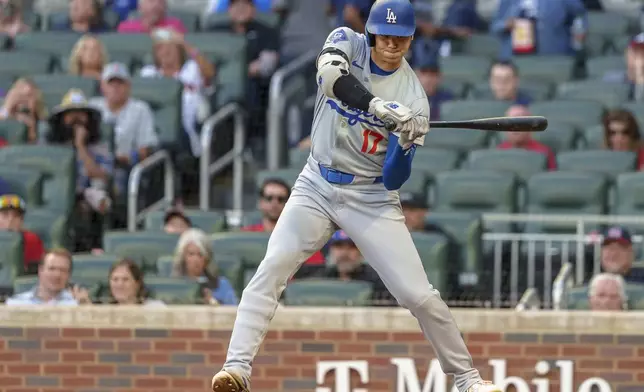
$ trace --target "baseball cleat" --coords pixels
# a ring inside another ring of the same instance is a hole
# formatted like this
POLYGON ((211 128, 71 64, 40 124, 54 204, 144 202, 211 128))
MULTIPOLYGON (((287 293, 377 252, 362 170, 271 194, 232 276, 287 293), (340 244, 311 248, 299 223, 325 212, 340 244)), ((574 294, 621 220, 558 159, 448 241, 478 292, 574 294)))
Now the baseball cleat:
POLYGON ((467 392, 503 392, 500 388, 489 381, 481 381, 468 388, 467 392))
POLYGON ((212 392, 250 392, 247 386, 247 384, 242 377, 232 372, 222 370, 215 375, 212 380, 212 392))

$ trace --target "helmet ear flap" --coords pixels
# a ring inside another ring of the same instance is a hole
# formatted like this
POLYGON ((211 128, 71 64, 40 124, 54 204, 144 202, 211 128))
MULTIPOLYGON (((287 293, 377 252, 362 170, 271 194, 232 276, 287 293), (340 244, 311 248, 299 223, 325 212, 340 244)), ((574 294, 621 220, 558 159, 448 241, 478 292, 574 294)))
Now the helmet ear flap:
POLYGON ((374 47, 375 45, 375 35, 367 32, 368 43, 370 47, 374 47))

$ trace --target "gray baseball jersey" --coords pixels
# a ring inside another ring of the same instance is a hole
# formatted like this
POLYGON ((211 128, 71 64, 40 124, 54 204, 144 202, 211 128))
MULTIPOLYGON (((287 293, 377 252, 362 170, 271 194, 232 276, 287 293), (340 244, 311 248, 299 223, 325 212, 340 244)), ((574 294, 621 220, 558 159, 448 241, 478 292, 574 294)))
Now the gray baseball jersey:
MULTIPOLYGON (((312 132, 312 157, 321 164, 348 173, 364 177, 376 177, 381 175, 386 153, 389 133, 384 127, 384 122, 371 114, 350 108, 339 101, 326 96, 318 89, 312 132)), ((403 59, 402 65, 392 74, 384 76, 371 73, 370 60, 370 48, 365 35, 357 33, 346 27, 342 27, 331 32, 323 48, 337 48, 347 55, 351 63, 351 73, 359 79, 375 96, 387 101, 396 101, 429 118, 430 110, 427 95, 410 65, 403 59)), ((424 142, 424 136, 414 141, 421 146, 424 142)))
MULTIPOLYGON (((243 293, 232 334, 224 369, 249 380, 252 364, 274 315, 282 292, 288 280, 305 260, 324 245, 338 226, 346 232, 360 250, 366 260, 376 271, 400 305, 410 310, 418 320, 424 335, 433 345, 444 372, 455 375, 455 384, 460 392, 464 392, 481 380, 452 316, 439 294, 430 284, 410 233, 405 225, 397 191, 389 191, 373 177, 381 177, 389 135, 382 122, 372 115, 351 108, 318 92, 312 139, 312 154, 295 183, 292 192, 269 240, 266 255, 243 293), (324 177, 321 164, 354 176, 349 183, 333 183, 329 176, 324 177)), ((340 28, 331 33, 324 46, 341 49, 351 60, 351 71, 377 96, 388 101, 395 101, 419 111, 420 115, 429 116, 428 100, 415 75, 404 60, 400 68, 385 77, 370 73, 370 50, 365 37, 347 28, 340 28)), ((421 144, 425 142, 422 138, 414 142, 421 144)))

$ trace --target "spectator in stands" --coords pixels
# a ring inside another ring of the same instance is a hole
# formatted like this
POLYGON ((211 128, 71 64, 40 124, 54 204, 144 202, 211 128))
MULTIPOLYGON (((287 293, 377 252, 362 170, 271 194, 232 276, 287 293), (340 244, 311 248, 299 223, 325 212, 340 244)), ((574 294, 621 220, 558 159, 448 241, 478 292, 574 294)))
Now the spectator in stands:
POLYGON ((607 273, 602 273, 593 277, 589 285, 589 297, 590 309, 596 311, 618 311, 627 310, 627 298, 625 290, 625 285, 623 277, 619 275, 607 273))
POLYGON ((182 123, 189 142, 190 149, 195 157, 201 156, 201 144, 197 124, 208 116, 201 113, 205 107, 209 107, 207 97, 213 92, 211 88, 215 74, 215 69, 212 63, 195 48, 185 41, 183 35, 170 29, 157 29, 153 34, 154 46, 153 51, 154 63, 141 68, 141 77, 162 77, 175 78, 183 84, 182 105, 182 123))
POLYGON ((0 33, 9 35, 10 37, 14 37, 18 34, 30 31, 30 27, 24 23, 23 18, 21 0, 0 0, 0 33))
POLYGON ((644 275, 638 270, 633 270, 633 263, 635 259, 631 234, 626 228, 615 226, 607 229, 603 234, 603 239, 601 249, 601 271, 621 275, 626 282, 635 283, 644 283, 644 275))
POLYGON ((489 76, 489 85, 495 100, 511 102, 516 105, 528 106, 532 101, 531 97, 519 88, 519 78, 518 69, 515 64, 510 61, 495 61, 490 69, 489 76))
POLYGON ((445 236, 450 240, 454 239, 449 233, 439 226, 433 223, 425 222, 429 212, 429 206, 424 198, 415 194, 407 192, 401 192, 399 196, 402 210, 405 218, 405 223, 410 232, 418 232, 437 233, 445 236))
POLYGON ((101 116, 98 110, 90 106, 82 91, 77 89, 71 89, 63 98, 61 104, 55 107, 50 118, 50 131, 47 137, 48 143, 74 146, 77 156, 77 181, 76 190, 82 209, 89 207, 94 211, 104 215, 112 205, 108 187, 109 179, 113 172, 114 158, 107 145, 100 140, 100 128, 101 116))
MULTIPOLYGON (((27 137, 29 142, 33 143, 37 141, 40 134, 46 126, 47 112, 42 93, 36 84, 31 80, 27 78, 19 78, 11 87, 0 109, 0 120, 9 119, 13 119, 21 122, 27 125, 28 129, 27 137)), ((7 145, 6 140, 0 138, 0 148, 7 145)))
POLYGON ((154 149, 158 147, 159 141, 155 129, 154 117, 150 106, 144 101, 131 97, 130 73, 123 63, 110 63, 105 66, 102 73, 101 90, 103 96, 90 99, 90 104, 101 112, 102 122, 114 125, 115 133, 115 161, 117 168, 114 173, 117 192, 122 194, 127 188, 127 179, 129 170, 132 166, 148 157, 154 149))
POLYGON ((335 15, 337 27, 345 26, 350 28, 357 32, 361 33, 365 33, 365 24, 372 6, 375 0, 330 0, 331 13, 335 15))
POLYGON ((151 299, 144 283, 144 275, 140 267, 133 261, 126 258, 115 263, 110 270, 109 277, 109 296, 107 300, 108 304, 129 305, 160 306, 166 306, 162 301, 151 299))
POLYGON ((644 169, 644 148, 642 145, 640 130, 636 119, 630 111, 621 109, 614 109, 607 112, 603 118, 604 138, 605 147, 610 150, 617 151, 630 151, 636 153, 638 158, 637 160, 638 170, 644 169))
POLYGON ((97 38, 88 34, 81 37, 73 47, 68 63, 69 70, 69 74, 100 80, 104 66, 108 61, 108 54, 106 49, 102 42, 97 38))
POLYGON ((627 67, 626 80, 631 86, 631 99, 638 101, 644 101, 644 33, 640 33, 632 39, 626 51, 626 57, 627 67))
MULTIPOLYGON (((268 178, 263 183, 260 188, 258 204, 258 208, 262 214, 262 219, 260 223, 242 227, 240 231, 259 232, 272 232, 282 212, 291 192, 290 188, 283 180, 276 178, 268 178)), ((325 259, 322 253, 318 251, 313 254, 304 264, 296 274, 295 278, 301 278, 312 274, 325 264, 325 259)))
POLYGON ((87 290, 76 285, 71 286, 69 281, 72 270, 72 254, 67 250, 62 248, 58 248, 50 251, 45 255, 38 269, 38 284, 31 290, 21 293, 16 294, 6 301, 7 306, 42 305, 63 305, 72 306, 91 303, 87 290))
MULTIPOLYGON (((556 170, 556 160, 555 155, 549 147, 533 139, 530 133, 524 132, 506 132, 505 134, 506 140, 500 143, 496 148, 503 149, 509 149, 518 148, 538 152, 547 156, 547 165, 549 170, 556 170)), ((519 105, 514 105, 509 108, 506 113, 506 116, 510 117, 519 116, 530 116, 531 114, 527 107, 519 105)))
POLYGON ((164 231, 169 234, 182 234, 189 229, 193 227, 191 220, 180 210, 175 208, 167 211, 164 218, 164 231))
POLYGON ((101 33, 108 30, 103 17, 103 6, 99 0, 71 0, 69 6, 69 14, 68 19, 53 24, 49 26, 49 30, 54 31, 67 31, 81 33, 101 33))
POLYGON ((440 30, 440 37, 443 38, 440 51, 441 55, 446 56, 452 54, 451 45, 451 40, 462 40, 466 39, 473 33, 486 31, 487 27, 487 23, 483 19, 478 13, 476 6, 476 0, 452 0, 446 11, 440 30))
POLYGON ((508 59, 515 55, 533 54, 544 55, 573 55, 579 51, 583 45, 587 28, 587 17, 586 10, 581 0, 549 0, 527 1, 501 0, 494 20, 490 27, 491 32, 499 36, 501 44, 500 58, 508 59))
POLYGON ((238 298, 232 285, 227 279, 218 273, 214 254, 211 242, 206 233, 198 229, 189 229, 183 233, 180 237, 175 251, 173 265, 173 276, 193 279, 201 283, 205 304, 238 305, 238 298))
MULTIPOLYGON (((227 12, 230 4, 230 0, 210 0, 207 9, 209 13, 220 13, 227 12)), ((269 13, 273 10, 273 6, 274 0, 251 0, 259 12, 265 13, 269 13)))
POLYGON ((356 245, 342 229, 334 233, 329 242, 329 263, 325 269, 319 274, 319 277, 349 281, 364 281, 373 284, 373 299, 375 304, 392 306, 396 303, 393 297, 389 292, 375 270, 365 262, 363 257, 356 245))
POLYGON ((138 7, 139 13, 138 18, 125 20, 119 24, 117 31, 121 33, 149 33, 158 28, 170 28, 178 32, 183 34, 187 31, 181 20, 167 15, 167 0, 139 0, 138 7))
POLYGON ((24 200, 17 195, 13 194, 7 194, 0 197, 0 230, 5 231, 9 231, 21 233, 23 237, 23 259, 26 272, 34 270, 33 266, 40 263, 45 253, 43 242, 37 234, 24 228, 24 219, 26 211, 26 204, 24 200))
POLYGON ((455 98, 453 93, 446 89, 440 86, 442 80, 440 67, 438 63, 438 59, 434 57, 427 57, 419 60, 416 65, 416 73, 428 97, 430 105, 430 120, 439 120, 441 111, 440 110, 442 104, 455 98))

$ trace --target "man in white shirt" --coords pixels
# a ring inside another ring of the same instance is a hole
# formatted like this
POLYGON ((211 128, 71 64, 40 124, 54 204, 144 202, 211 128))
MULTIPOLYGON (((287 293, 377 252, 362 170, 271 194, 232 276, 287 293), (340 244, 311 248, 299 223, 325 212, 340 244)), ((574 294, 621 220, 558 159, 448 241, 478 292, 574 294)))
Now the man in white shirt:
POLYGON ((116 174, 115 183, 119 191, 124 190, 127 178, 127 171, 122 168, 129 168, 147 157, 159 143, 155 128, 153 113, 150 107, 146 102, 131 97, 130 73, 123 63, 110 63, 105 66, 102 74, 101 87, 102 97, 95 97, 90 100, 90 104, 101 112, 103 122, 113 124, 115 128, 115 155, 118 169, 116 174))

